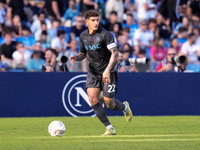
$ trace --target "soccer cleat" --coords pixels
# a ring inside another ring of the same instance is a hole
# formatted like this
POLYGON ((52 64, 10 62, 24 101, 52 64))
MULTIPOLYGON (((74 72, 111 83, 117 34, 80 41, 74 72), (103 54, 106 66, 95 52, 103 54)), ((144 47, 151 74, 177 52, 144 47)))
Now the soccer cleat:
POLYGON ((132 112, 130 108, 129 103, 126 101, 124 101, 123 104, 127 106, 126 110, 123 110, 124 114, 125 117, 128 122, 130 122, 132 118, 132 112))
POLYGON ((106 128, 106 130, 104 134, 102 134, 103 136, 112 135, 116 135, 116 132, 114 128, 106 128))

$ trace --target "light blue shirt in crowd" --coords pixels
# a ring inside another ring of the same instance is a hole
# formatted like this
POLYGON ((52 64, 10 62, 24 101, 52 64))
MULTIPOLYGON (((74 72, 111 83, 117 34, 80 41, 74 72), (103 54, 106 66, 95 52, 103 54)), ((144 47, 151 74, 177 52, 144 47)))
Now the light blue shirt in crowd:
POLYGON ((45 60, 41 58, 39 60, 35 60, 33 57, 28 63, 27 67, 27 71, 30 71, 32 69, 36 71, 41 71, 42 67, 42 66, 45 62, 45 60))

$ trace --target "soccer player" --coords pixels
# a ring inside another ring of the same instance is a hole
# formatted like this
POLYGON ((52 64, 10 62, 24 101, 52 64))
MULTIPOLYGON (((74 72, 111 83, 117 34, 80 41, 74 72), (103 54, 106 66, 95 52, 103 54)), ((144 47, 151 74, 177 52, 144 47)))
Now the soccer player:
POLYGON ((87 26, 88 24, 88 29, 82 32, 80 36, 80 52, 76 55, 70 56, 70 60, 73 64, 76 61, 80 61, 84 59, 88 53, 90 61, 87 78, 86 85, 88 96, 89 96, 89 100, 96 115, 99 119, 106 127, 106 132, 102 135, 116 135, 116 131, 109 121, 107 117, 106 113, 99 101, 99 96, 102 89, 103 91, 103 95, 104 103, 107 108, 111 110, 123 110, 125 117, 128 122, 132 120, 132 113, 128 102, 126 101, 122 103, 118 100, 114 99, 117 92, 118 78, 117 69, 117 65, 118 51, 116 47, 116 43, 114 42, 114 38, 111 33, 99 26, 100 18, 100 14, 94 10, 90 10, 85 13, 85 18, 87 26))

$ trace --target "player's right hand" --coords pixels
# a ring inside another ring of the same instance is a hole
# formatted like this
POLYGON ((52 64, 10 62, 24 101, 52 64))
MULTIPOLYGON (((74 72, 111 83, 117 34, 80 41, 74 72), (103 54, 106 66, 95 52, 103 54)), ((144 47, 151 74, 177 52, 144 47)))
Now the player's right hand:
POLYGON ((73 63, 74 65, 75 61, 75 56, 73 54, 71 57, 70 55, 70 59, 69 57, 71 63, 73 63))

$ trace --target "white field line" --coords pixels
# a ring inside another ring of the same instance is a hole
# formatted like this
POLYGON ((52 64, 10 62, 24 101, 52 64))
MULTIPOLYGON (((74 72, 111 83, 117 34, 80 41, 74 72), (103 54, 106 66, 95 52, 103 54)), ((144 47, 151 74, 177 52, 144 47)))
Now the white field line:
MULTIPOLYGON (((114 138, 112 139, 121 138, 119 139, 124 138, 129 138, 127 139, 125 140, 129 140, 131 138, 135 138, 136 140, 141 138, 146 138, 148 140, 152 140, 150 139, 148 138, 153 138, 157 140, 159 140, 159 138, 164 139, 162 140, 169 138, 184 140, 184 138, 189 137, 187 138, 199 138, 200 140, 200 134, 161 134, 145 135, 118 135, 108 136, 96 135, 80 136, 76 135, 78 136, 73 136, 67 135, 67 133, 66 132, 61 138, 69 139, 91 139, 96 138, 94 139, 99 138, 99 139, 104 138, 114 138), (181 138, 182 136, 182 139, 181 138)), ((32 139, 36 138, 40 139, 41 138, 59 138, 61 137, 52 137, 50 135, 48 136, 22 136, 18 137, 17 135, 17 138, 25 138, 29 139, 28 138, 32 139)), ((13 138, 15 137, 16 139, 16 136, 13 136, 13 138)), ((1 136, 0 138, 1 140, 1 136)), ((10 138, 12 138, 11 136, 10 138)), ((140 139, 142 140, 144 139, 140 139)), ((187 139, 189 140, 191 139, 187 139)))
POLYGON ((139 138, 146 137, 144 138, 153 137, 200 137, 200 134, 157 134, 153 135, 122 135, 106 136, 100 136, 102 135, 98 136, 93 135, 95 136, 69 136, 67 135, 62 137, 65 138, 112 138, 110 137, 115 138, 139 138))

